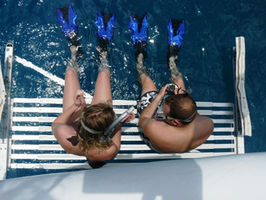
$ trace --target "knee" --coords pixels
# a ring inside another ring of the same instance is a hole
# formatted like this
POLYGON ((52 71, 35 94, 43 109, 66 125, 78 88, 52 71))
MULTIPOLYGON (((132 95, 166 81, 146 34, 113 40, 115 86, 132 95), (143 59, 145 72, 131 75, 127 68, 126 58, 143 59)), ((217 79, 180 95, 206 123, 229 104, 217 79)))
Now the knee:
POLYGON ((72 77, 76 77, 77 76, 77 72, 74 68, 68 67, 67 68, 65 74, 65 76, 71 78, 72 77))
POLYGON ((143 85, 144 86, 151 87, 155 87, 153 80, 148 76, 144 75, 141 77, 141 80, 143 81, 141 81, 143 85))
POLYGON ((98 77, 105 79, 108 78, 109 80, 110 76, 110 71, 108 70, 102 70, 104 71, 100 71, 98 74, 98 77))

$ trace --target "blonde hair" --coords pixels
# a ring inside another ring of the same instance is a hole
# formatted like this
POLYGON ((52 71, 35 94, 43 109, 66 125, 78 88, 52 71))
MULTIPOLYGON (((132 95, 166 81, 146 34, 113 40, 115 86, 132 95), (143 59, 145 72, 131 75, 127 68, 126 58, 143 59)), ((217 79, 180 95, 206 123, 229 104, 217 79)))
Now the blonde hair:
POLYGON ((110 146, 112 142, 110 142, 100 143, 100 139, 102 136, 104 132, 111 124, 114 120, 115 118, 115 114, 112 108, 108 104, 100 103, 99 104, 95 104, 85 108, 82 115, 80 120, 82 121, 85 126, 96 131, 100 131, 100 133, 98 134, 88 132, 82 125, 80 125, 79 130, 78 136, 79 140, 79 145, 82 151, 86 152, 87 151, 92 147, 96 147, 100 149, 104 149, 110 146))

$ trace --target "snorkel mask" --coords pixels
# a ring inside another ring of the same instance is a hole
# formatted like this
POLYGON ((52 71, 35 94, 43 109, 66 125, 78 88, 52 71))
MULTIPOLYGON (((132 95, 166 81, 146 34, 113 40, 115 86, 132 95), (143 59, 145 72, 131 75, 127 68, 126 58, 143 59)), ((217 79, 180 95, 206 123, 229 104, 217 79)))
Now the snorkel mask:
MULTIPOLYGON (((110 142, 112 137, 114 136, 119 125, 121 125, 122 122, 121 121, 127 117, 134 111, 134 107, 133 106, 128 109, 112 122, 112 124, 106 129, 101 137, 99 142, 102 144, 106 142, 110 142)), ((86 126, 84 122, 81 120, 81 124, 83 128, 87 131, 92 134, 100 134, 103 132, 101 131, 97 131, 90 128, 86 126)), ((82 112, 81 119, 84 119, 83 118, 84 112, 83 114, 82 112)))

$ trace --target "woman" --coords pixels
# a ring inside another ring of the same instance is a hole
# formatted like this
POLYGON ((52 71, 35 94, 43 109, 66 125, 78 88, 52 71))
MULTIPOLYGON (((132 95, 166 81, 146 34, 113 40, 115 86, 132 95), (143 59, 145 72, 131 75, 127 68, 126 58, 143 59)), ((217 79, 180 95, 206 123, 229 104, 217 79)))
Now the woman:
MULTIPOLYGON (((100 142, 103 133, 111 124, 115 118, 115 114, 112 107, 112 100, 110 80, 110 72, 106 57, 107 53, 106 51, 100 52, 100 59, 101 63, 99 67, 98 77, 96 81, 95 92, 90 106, 86 107, 85 101, 83 97, 84 93, 80 88, 77 69, 76 56, 77 49, 74 45, 70 47, 72 57, 66 70, 65 77, 65 84, 63 98, 63 113, 54 120, 52 127, 53 133, 62 147, 69 153, 86 157, 90 165, 95 168, 104 163, 96 161, 104 161, 113 159, 120 149, 121 133, 121 128, 117 131, 111 141, 100 142)), ((134 114, 132 114, 123 121, 128 121, 134 118, 134 114)))
MULTIPOLYGON (((99 44, 100 47, 97 49, 99 53, 100 63, 95 88, 95 92, 90 106, 87 107, 84 99, 84 93, 81 89, 78 77, 78 66, 76 60, 78 50, 79 52, 79 47, 73 45, 70 47, 71 55, 71 59, 65 73, 65 84, 63 98, 63 113, 55 119, 52 125, 53 134, 57 139, 60 145, 69 153, 86 157, 89 163, 94 169, 102 166, 106 160, 110 160, 114 158, 120 149, 121 133, 121 126, 116 132, 110 141, 101 141, 104 132, 112 123, 115 119, 115 114, 112 107, 112 98, 110 80, 110 67, 107 60, 107 46, 110 39, 110 30, 112 36, 112 29, 109 30, 109 35, 101 34, 104 30, 102 26, 98 26, 99 44)), ((135 118, 133 113, 122 121, 125 122, 135 118)), ((102 18, 104 17, 99 12, 98 21, 102 18)))

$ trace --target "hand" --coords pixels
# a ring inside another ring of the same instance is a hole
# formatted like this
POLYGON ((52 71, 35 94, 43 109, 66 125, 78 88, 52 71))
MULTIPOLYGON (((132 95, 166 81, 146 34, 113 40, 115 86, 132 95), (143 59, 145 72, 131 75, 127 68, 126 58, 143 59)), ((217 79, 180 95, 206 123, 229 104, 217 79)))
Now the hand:
POLYGON ((75 95, 74 101, 74 105, 78 107, 82 107, 86 106, 86 101, 85 103, 84 97, 85 93, 81 90, 77 90, 76 94, 75 95))
POLYGON ((163 98, 166 93, 167 95, 167 91, 166 90, 168 86, 168 84, 167 84, 163 87, 162 87, 158 95, 158 96, 161 100, 163 98))
POLYGON ((129 122, 135 118, 135 114, 132 112, 133 113, 129 113, 131 114, 125 118, 121 121, 122 123, 127 122, 129 122))

